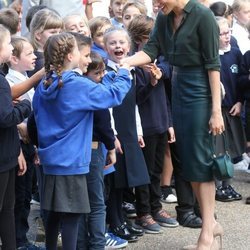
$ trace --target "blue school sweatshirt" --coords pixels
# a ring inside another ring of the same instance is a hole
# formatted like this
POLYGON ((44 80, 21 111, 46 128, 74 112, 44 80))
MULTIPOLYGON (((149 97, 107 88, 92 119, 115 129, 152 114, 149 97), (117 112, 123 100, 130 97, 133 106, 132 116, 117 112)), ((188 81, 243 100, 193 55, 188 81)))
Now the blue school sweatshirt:
POLYGON ((108 86, 97 84, 87 78, 82 76, 76 72, 72 71, 65 71, 62 75, 63 86, 59 89, 57 75, 52 75, 52 84, 46 88, 42 80, 36 90, 33 101, 34 114, 37 126, 39 146, 38 151, 40 159, 44 169, 44 174, 59 175, 68 175, 85 174, 89 172, 89 165, 91 158, 91 148, 93 125, 93 110, 104 109, 120 104, 132 85, 129 76, 129 71, 125 69, 120 69, 117 74, 110 75, 110 81, 115 83, 108 86))

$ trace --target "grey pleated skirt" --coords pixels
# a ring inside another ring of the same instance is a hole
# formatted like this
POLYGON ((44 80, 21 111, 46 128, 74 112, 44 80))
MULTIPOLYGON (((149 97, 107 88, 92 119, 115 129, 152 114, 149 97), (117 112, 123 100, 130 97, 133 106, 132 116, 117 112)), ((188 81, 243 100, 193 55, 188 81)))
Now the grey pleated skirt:
POLYGON ((86 179, 86 175, 74 175, 66 176, 48 175, 44 175, 43 197, 43 201, 42 208, 46 210, 58 212, 77 213, 90 213, 90 208, 87 187, 86 179))

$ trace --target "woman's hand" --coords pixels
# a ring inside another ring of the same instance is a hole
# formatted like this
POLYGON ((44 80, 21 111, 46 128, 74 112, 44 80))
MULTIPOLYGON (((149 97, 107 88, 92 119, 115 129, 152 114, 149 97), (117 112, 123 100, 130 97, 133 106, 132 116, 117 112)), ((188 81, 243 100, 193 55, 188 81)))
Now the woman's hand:
POLYGON ((225 130, 223 118, 221 112, 213 112, 210 118, 209 123, 209 128, 211 129, 208 131, 214 135, 217 135, 222 133, 225 130))

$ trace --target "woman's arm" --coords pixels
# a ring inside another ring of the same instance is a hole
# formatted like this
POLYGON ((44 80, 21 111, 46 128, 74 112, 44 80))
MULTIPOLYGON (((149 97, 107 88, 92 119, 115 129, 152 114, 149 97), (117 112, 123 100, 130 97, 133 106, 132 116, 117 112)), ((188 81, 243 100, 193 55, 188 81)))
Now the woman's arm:
POLYGON ((212 70, 208 70, 208 74, 211 92, 212 98, 212 106, 211 117, 209 122, 210 132, 214 134, 213 135, 221 134, 224 130, 224 123, 221 110, 221 102, 220 83, 220 75, 219 71, 212 70))
POLYGON ((31 77, 28 79, 18 84, 11 86, 11 94, 13 99, 15 99, 19 97, 24 94, 36 85, 41 79, 45 74, 44 68, 40 70, 31 77))
POLYGON ((140 51, 138 52, 132 56, 125 58, 121 61, 121 65, 123 65, 125 63, 129 64, 131 66, 138 66, 146 64, 151 62, 151 58, 143 51, 140 51))

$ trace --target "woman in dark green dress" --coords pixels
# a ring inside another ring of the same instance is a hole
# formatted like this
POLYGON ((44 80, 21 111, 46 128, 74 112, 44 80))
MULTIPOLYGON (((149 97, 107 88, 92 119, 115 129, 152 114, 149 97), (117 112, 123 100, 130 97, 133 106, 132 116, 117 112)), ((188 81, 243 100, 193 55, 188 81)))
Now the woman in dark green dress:
POLYGON ((136 66, 154 61, 159 54, 163 54, 173 67, 172 90, 172 99, 173 117, 177 146, 180 157, 183 176, 187 181, 190 181, 199 203, 203 220, 202 229, 197 244, 192 249, 204 250, 211 249, 219 249, 216 236, 221 236, 222 232, 222 227, 214 220, 215 194, 215 186, 212 171, 213 162, 211 158, 212 154, 211 144, 212 136, 224 132, 224 125, 221 111, 220 88, 220 76, 219 72, 220 68, 219 55, 219 30, 213 15, 210 10, 206 8, 195 0, 156 0, 161 11, 157 17, 154 29, 148 42, 142 51, 131 57, 123 61, 133 66, 136 66))

